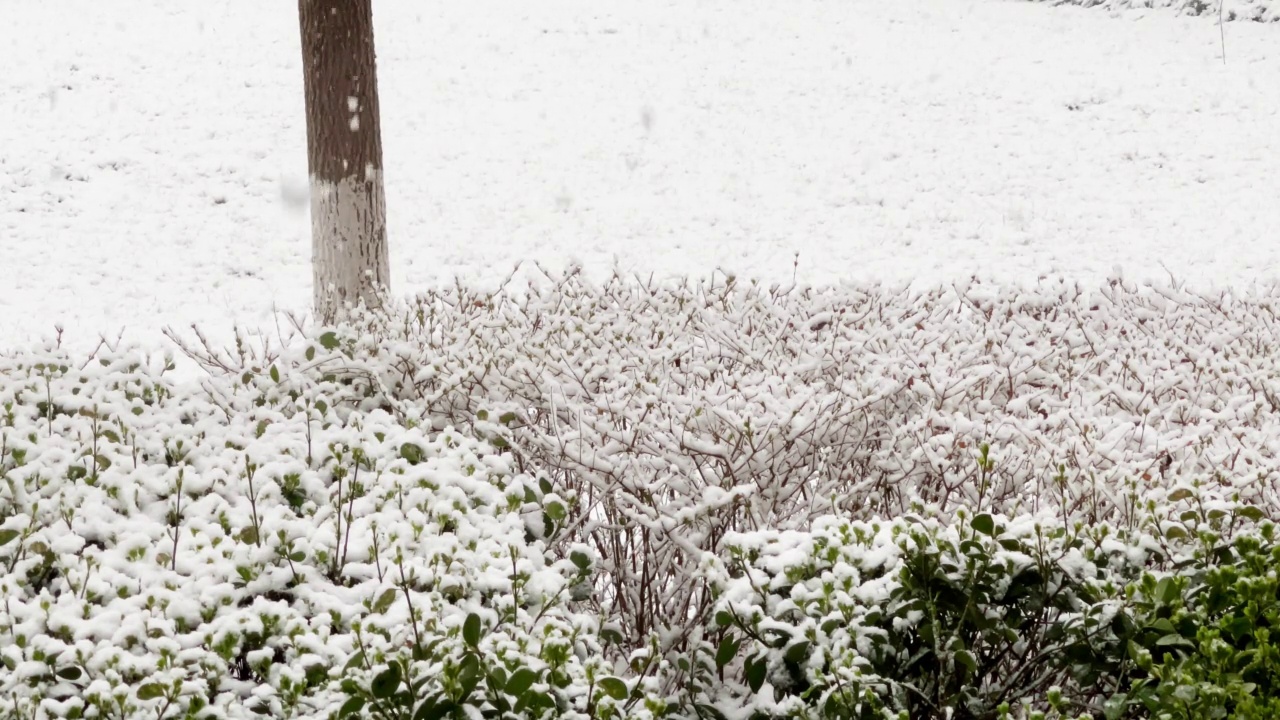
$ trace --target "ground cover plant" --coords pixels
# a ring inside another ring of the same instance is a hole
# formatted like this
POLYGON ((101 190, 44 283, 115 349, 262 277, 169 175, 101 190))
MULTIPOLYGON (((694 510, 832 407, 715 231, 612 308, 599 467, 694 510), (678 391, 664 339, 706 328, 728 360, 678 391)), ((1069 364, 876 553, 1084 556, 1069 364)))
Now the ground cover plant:
POLYGON ((186 337, 185 348, 211 371, 197 383, 171 381, 165 358, 107 346, 86 358, 49 347, 0 358, 0 714, 16 717, 768 717, 982 717, 1019 716, 1193 717, 1210 703, 1239 718, 1267 713, 1275 657, 1267 629, 1275 618, 1274 453, 1280 372, 1275 354, 1275 289, 1201 296, 1180 287, 1111 282, 1095 289, 1058 281, 1001 289, 976 281, 927 290, 873 286, 793 288, 729 279, 658 283, 623 277, 592 284, 571 271, 489 293, 458 285, 333 328, 314 328, 278 351, 246 340, 225 351, 186 337))

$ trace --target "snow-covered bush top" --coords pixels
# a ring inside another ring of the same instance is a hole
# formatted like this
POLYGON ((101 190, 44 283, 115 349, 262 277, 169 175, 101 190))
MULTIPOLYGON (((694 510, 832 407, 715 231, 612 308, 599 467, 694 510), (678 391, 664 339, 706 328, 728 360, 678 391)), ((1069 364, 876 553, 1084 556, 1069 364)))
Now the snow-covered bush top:
MULTIPOLYGON (((133 353, 105 353, 87 362, 51 350, 0 359, 0 717, 321 717, 343 700, 339 682, 373 670, 414 641, 441 638, 430 661, 445 662, 462 646, 461 626, 472 613, 488 628, 483 649, 514 668, 545 669, 544 649, 580 643, 579 634, 595 632, 596 619, 564 611, 570 582, 580 571, 568 561, 549 562, 536 535, 555 528, 546 511, 557 503, 532 477, 516 473, 488 444, 452 430, 425 433, 381 411, 336 413, 322 393, 299 390, 287 368, 264 369, 258 376, 208 378, 199 387, 166 381, 164 364, 133 353)), ((581 677, 579 657, 572 652, 557 662, 567 677, 581 677)))
POLYGON ((1201 502, 1274 507, 1280 431, 1280 356, 1275 349, 1277 288, 1204 296, 1176 286, 1139 286, 1116 279, 1094 290, 1056 279, 1021 288, 967 282, 926 290, 868 285, 816 289, 771 287, 725 278, 708 281, 654 282, 618 276, 597 285, 573 273, 490 294, 461 286, 435 292, 324 336, 330 350, 313 361, 350 403, 387 407, 401 417, 437 427, 453 425, 512 448, 519 469, 544 474, 576 500, 570 535, 598 550, 611 587, 603 599, 628 607, 629 635, 642 637, 656 618, 691 618, 706 608, 705 583, 695 582, 700 552, 715 552, 725 532, 800 527, 819 514, 892 517, 911 511, 945 514, 962 505, 1011 515, 1050 512, 1066 521, 1108 522, 1129 528, 1174 517, 1193 483, 1201 502))

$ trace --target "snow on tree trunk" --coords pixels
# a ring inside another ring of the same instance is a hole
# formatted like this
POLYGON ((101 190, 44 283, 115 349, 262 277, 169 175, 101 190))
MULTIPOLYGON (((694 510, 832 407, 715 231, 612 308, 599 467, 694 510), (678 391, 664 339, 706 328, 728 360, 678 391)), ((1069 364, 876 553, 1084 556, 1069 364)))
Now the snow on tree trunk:
POLYGON ((367 305, 377 306, 379 292, 385 292, 390 280, 388 243, 386 236, 380 124, 371 0, 299 0, 306 109, 312 221, 314 301, 316 316, 324 322, 334 322, 345 304, 364 300, 367 305))

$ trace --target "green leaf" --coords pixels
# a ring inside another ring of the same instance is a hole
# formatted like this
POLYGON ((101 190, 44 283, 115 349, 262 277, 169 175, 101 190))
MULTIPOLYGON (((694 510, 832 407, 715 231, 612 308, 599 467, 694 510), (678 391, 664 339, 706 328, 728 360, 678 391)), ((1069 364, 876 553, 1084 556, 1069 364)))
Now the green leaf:
POLYGON ((1103 705, 1104 720, 1118 720, 1123 716, 1125 711, 1129 704, 1125 696, 1115 696, 1106 700, 1103 705))
POLYGON ((400 684, 401 678, 401 671, 398 665, 392 664, 388 668, 377 675, 373 680, 371 684, 370 691, 374 698, 379 699, 384 699, 389 698, 394 695, 400 684))
POLYGON ((1164 535, 1166 539, 1182 539, 1187 537, 1188 535, 1183 527, 1176 525, 1172 525, 1165 530, 1164 535))
POLYGON ((715 662, 718 669, 722 668, 733 660, 739 649, 740 645, 740 641, 730 635, 722 640, 717 650, 715 657, 715 662))
POLYGON ((995 526, 994 518, 989 513, 980 513, 974 517, 971 523, 971 527, 978 532, 990 536, 994 534, 995 526))
POLYGON ((744 670, 747 681, 749 686, 753 693, 759 692, 764 682, 767 671, 767 661, 763 658, 747 659, 744 670))
POLYGON ((1261 520, 1265 517, 1265 513, 1259 508, 1255 506, 1247 505, 1236 509, 1237 514, 1241 516, 1256 522, 1261 520))
POLYGON ((458 699, 462 702, 467 702, 482 676, 480 659, 477 655, 469 653, 464 658, 461 664, 458 677, 460 688, 458 699))
POLYGON ((145 684, 139 687, 136 694, 138 699, 144 701, 156 699, 164 696, 166 692, 162 684, 153 682, 145 684))
POLYGON ((319 337, 319 342, 322 347, 327 350, 334 350, 340 345, 335 333, 331 331, 323 334, 319 337))
POLYGON ((274 383, 280 383, 280 375, 279 371, 275 365, 270 366, 269 374, 274 383))
POLYGON ((628 690, 625 682, 617 677, 607 676, 598 680, 598 685, 605 694, 614 700, 621 701, 626 699, 628 695, 628 690))
MULTIPOLYGON (((790 631, 778 627, 774 627, 763 630, 765 635, 771 636, 771 638, 766 640, 768 646, 778 650, 784 648, 789 644, 792 639, 790 631)), ((788 593, 780 593, 778 594, 785 597, 788 593)))
POLYGON ((420 675, 420 676, 410 684, 409 692, 415 697, 421 695, 424 687, 435 679, 435 675, 428 673, 420 675))
POLYGON ((7 530, 0 530, 0 546, 4 546, 15 539, 20 536, 20 531, 9 529, 7 530))
POLYGON ((356 652, 346 663, 343 668, 344 671, 349 670, 364 664, 365 658, 364 654, 361 652, 356 652))
POLYGON ((1191 489, 1185 488, 1178 488, 1168 495, 1168 501, 1175 502, 1193 497, 1193 493, 1191 489))
POLYGON ((466 643, 473 648, 478 648, 481 635, 481 620, 477 613, 469 613, 464 622, 463 631, 463 638, 466 643))
POLYGON ((587 570, 591 565, 591 558, 585 553, 578 551, 570 553, 570 558, 574 565, 580 569, 578 570, 587 570))
POLYGON ((1179 647, 1196 648, 1195 644, 1178 634, 1174 633, 1162 636, 1156 641, 1156 645, 1162 647, 1178 646, 1179 647))
POLYGON ((1164 577, 1158 583, 1156 587, 1156 596, 1159 601, 1164 604, 1171 604, 1179 598, 1180 594, 1179 588, 1172 577, 1164 577))
POLYGON ((716 625, 720 627, 726 627, 733 624, 733 617, 731 613, 727 611, 721 610, 716 613, 715 620, 716 625))
POLYGON ((962 665, 967 671, 969 676, 973 676, 977 672, 978 666, 976 659, 970 651, 966 650, 960 650, 954 655, 957 664, 962 665))
POLYGON ((535 717, 541 715, 541 709, 549 707, 556 707, 556 701, 552 700, 552 696, 548 693, 542 693, 534 691, 528 694, 524 698, 526 707, 531 711, 530 714, 535 717))
POLYGON ((567 515, 567 509, 563 504, 557 501, 552 501, 546 505, 545 510, 546 515, 554 521, 562 521, 567 515))
POLYGON ((431 697, 423 700, 418 706, 412 717, 413 720, 423 720, 434 712, 436 707, 436 697, 431 697))
POLYGON ((1224 620, 1221 625, 1224 631, 1231 636, 1232 639, 1238 642, 1242 638, 1251 634, 1255 628, 1255 624, 1246 617, 1238 615, 1224 620))
POLYGON ((454 711, 458 706, 451 701, 446 701, 436 704, 432 701, 425 702, 414 715, 414 720, 440 720, 444 718, 454 711))
POLYGON ((56 672, 57 677, 66 680, 74 681, 80 678, 82 674, 80 668, 73 666, 69 666, 61 669, 56 672))
POLYGON ((806 641, 802 641, 788 647, 784 655, 785 660, 795 663, 799 663, 804 660, 809 656, 810 647, 810 643, 806 641))
POLYGON ((711 705, 707 704, 698 704, 694 706, 700 718, 708 718, 711 720, 727 720, 725 716, 718 709, 711 705))
POLYGON ((392 588, 383 592, 374 603, 371 609, 376 614, 385 614, 397 597, 398 589, 392 588))
POLYGON ((507 675, 505 669, 500 666, 491 669, 488 678, 488 684, 490 688, 499 692, 503 691, 506 686, 507 680, 507 675))
POLYGON ((403 443, 400 448, 400 457, 406 460, 412 465, 416 465, 422 462, 425 454, 423 449, 418 445, 411 443, 403 443))
POLYGON ((538 678, 538 674, 527 668, 520 668, 511 675, 506 684, 505 691, 509 694, 518 697, 523 696, 538 678))
POLYGON ((365 706, 365 699, 359 696, 355 696, 349 698, 340 708, 338 714, 339 720, 357 713, 365 706))

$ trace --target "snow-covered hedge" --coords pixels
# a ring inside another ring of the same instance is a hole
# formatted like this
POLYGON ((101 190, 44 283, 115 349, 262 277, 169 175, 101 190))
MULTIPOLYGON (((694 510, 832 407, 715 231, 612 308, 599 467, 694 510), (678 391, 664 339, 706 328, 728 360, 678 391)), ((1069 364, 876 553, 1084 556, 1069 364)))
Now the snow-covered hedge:
POLYGON ((1089 615, 1136 607, 1148 572, 1200 573, 1228 541, 1254 533, 1274 508, 1280 390, 1274 289, 1200 296, 1175 286, 1137 286, 1117 279, 1095 290, 1057 281, 1003 290, 974 281, 936 289, 767 287, 730 278, 660 283, 617 277, 595 284, 572 272, 488 293, 460 285, 311 333, 277 352, 245 340, 231 349, 185 348, 213 372, 197 383, 170 382, 167 361, 105 349, 87 361, 50 348, 0 359, 0 717, 323 717, 330 714, 465 713, 494 717, 820 717, 829 701, 837 717, 921 710, 909 698, 1016 712, 1090 706, 1088 672, 1110 672, 1116 648, 1141 635, 1119 630, 1095 648, 1077 636, 1073 666, 1035 663, 1089 615), (943 624, 921 622, 944 586, 982 599, 943 624), (1028 663, 989 658, 978 648, 1001 648, 1028 663))
POLYGON ((601 557, 599 606, 617 615, 627 636, 639 638, 662 622, 681 626, 706 612, 709 586, 698 577, 704 553, 718 554, 725 532, 806 527, 813 518, 834 512, 855 519, 977 508, 1010 515, 1050 512, 1063 518, 1135 529, 1153 513, 1168 513, 1168 498, 1196 482, 1200 496, 1276 508, 1275 478, 1280 477, 1280 356, 1276 353, 1278 289, 1201 296, 1176 286, 1140 286, 1117 279, 1094 289, 1054 279, 1023 289, 972 282, 925 290, 867 285, 823 289, 768 287, 731 278, 663 283, 620 277, 596 284, 571 273, 491 293, 460 286, 427 295, 324 336, 328 349, 310 361, 327 376, 325 392, 435 428, 452 426, 511 450, 518 471, 546 476, 570 500, 568 529, 561 539, 590 545, 601 557))
POLYGON ((1113 10, 1146 9, 1151 8, 1167 8, 1181 14, 1197 16, 1202 15, 1210 15, 1217 18, 1221 9, 1221 16, 1227 20, 1243 20, 1263 22, 1274 22, 1280 20, 1280 3, 1275 0, 1036 0, 1057 5, 1076 5, 1088 8, 1103 8, 1113 10))

